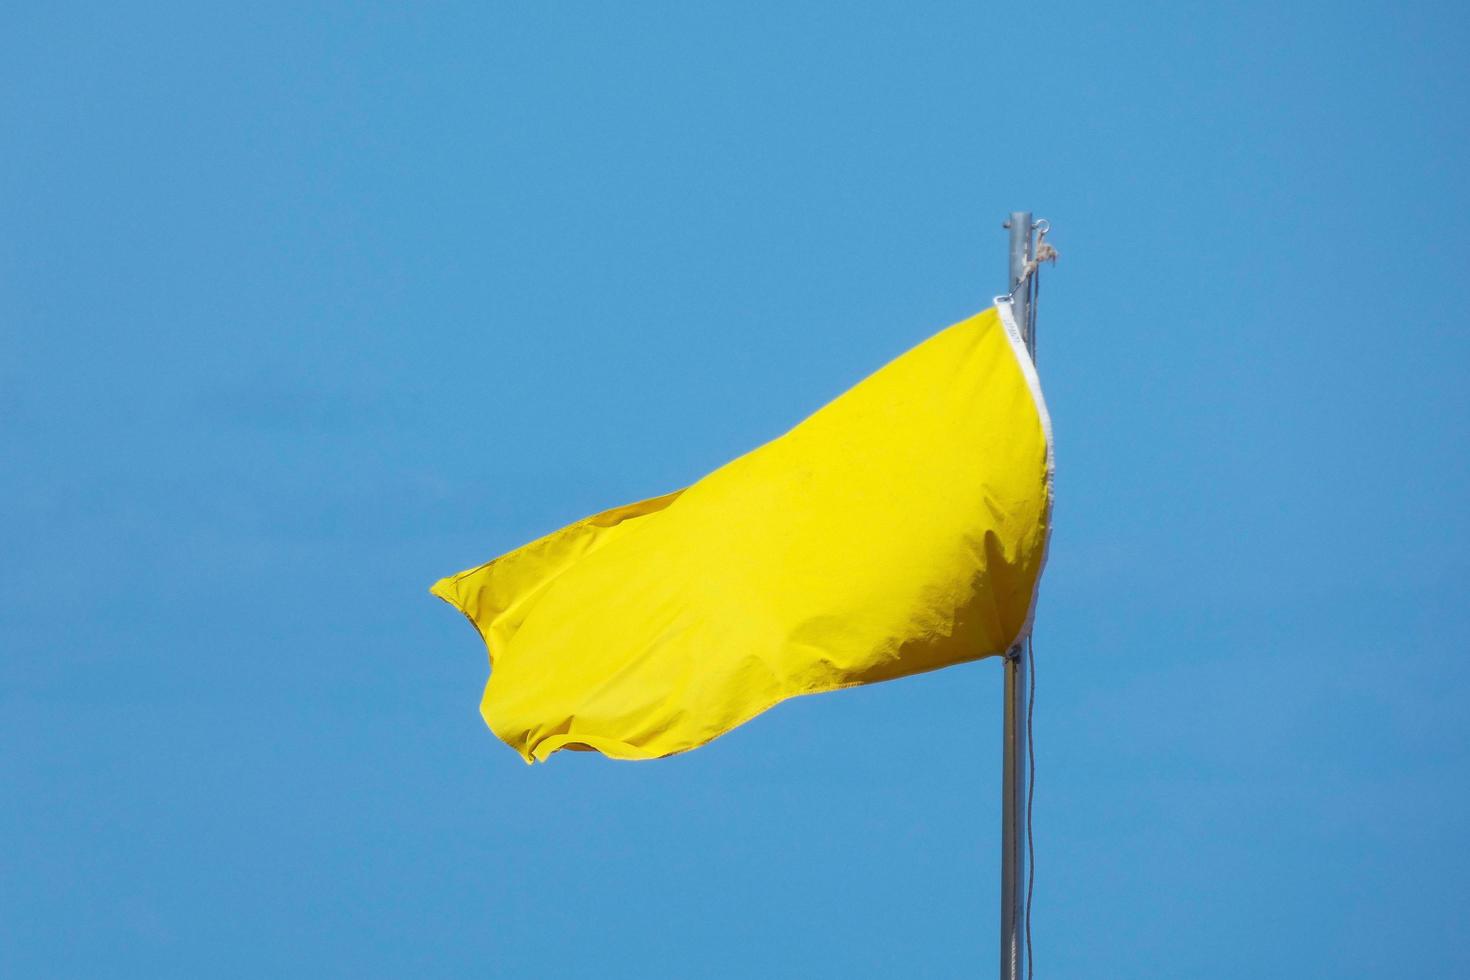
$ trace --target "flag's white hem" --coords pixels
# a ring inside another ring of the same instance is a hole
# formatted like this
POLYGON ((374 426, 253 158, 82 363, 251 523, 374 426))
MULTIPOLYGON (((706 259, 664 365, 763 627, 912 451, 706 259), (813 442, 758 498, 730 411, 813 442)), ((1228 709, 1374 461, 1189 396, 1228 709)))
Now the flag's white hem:
POLYGON ((1045 483, 1047 504, 1045 518, 1047 527, 1041 562, 1025 620, 1012 645, 1019 645, 1030 635, 1033 625, 1040 585, 1048 559, 1051 540, 1051 523, 1054 504, 1054 479, 1055 463, 1052 425, 1035 365, 1014 317, 1013 302, 1010 296, 997 296, 994 301, 1008 340, 1030 391, 1041 423, 1046 450, 1045 483))

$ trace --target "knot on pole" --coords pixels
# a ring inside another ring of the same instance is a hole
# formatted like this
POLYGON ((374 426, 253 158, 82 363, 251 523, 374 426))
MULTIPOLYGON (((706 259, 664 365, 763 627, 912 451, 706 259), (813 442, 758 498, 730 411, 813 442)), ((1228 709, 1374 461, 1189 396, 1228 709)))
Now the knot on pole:
POLYGON ((1012 295, 1028 282, 1042 262, 1050 262, 1054 264, 1059 256, 1057 250, 1045 240, 1049 229, 1049 223, 1043 220, 1036 223, 1038 234, 1033 255, 1026 261, 1020 274, 1011 291, 1012 295))

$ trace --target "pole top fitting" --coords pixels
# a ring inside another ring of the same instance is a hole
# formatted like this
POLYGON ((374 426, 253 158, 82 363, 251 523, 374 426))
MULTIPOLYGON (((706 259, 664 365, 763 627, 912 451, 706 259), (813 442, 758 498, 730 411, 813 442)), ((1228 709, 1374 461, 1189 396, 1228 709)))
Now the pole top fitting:
POLYGON ((1011 213, 1009 217, 1004 221, 1002 227, 1008 229, 1019 226, 1024 228, 1033 224, 1032 219, 1032 212, 1028 211, 1017 211, 1011 213))

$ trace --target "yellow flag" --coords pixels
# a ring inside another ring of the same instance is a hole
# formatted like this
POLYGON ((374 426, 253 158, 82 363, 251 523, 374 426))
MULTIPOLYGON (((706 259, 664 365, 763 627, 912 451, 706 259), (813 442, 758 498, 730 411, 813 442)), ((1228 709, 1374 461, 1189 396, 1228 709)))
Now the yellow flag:
POLYGON ((702 745, 789 697, 896 678, 1006 652, 1026 635, 1046 549, 1051 511, 1051 438, 1039 384, 1005 300, 941 332, 874 373, 781 437, 715 470, 683 491, 605 511, 433 585, 432 592, 463 611, 487 643, 492 669, 480 709, 490 728, 529 762, 564 748, 596 750, 621 760, 663 757, 702 745))

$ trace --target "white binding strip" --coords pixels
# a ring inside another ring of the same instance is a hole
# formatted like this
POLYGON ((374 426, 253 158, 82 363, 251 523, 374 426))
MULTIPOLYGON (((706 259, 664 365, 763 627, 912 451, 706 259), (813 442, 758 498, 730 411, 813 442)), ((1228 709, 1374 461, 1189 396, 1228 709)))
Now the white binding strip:
POLYGON ((1053 485, 1055 465, 1052 426, 1036 368, 1015 320, 1011 297, 999 295, 994 301, 1014 355, 1030 390, 1041 423, 1046 449, 1045 485, 1047 500, 1044 518, 1048 527, 1040 565, 1024 624, 1013 641, 1012 647, 1024 641, 1032 629, 1041 580, 1048 559, 1051 540, 1051 517, 1054 501, 1053 485))

